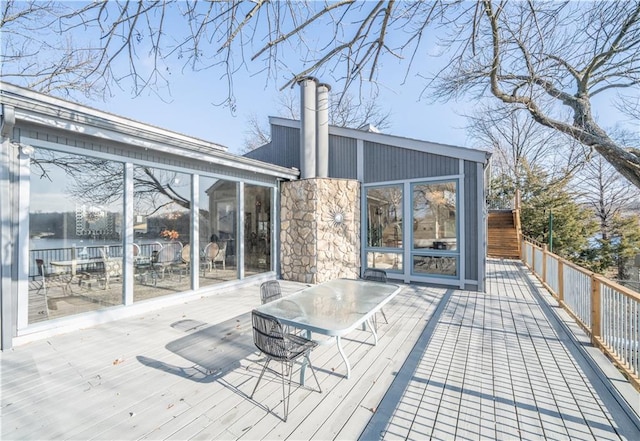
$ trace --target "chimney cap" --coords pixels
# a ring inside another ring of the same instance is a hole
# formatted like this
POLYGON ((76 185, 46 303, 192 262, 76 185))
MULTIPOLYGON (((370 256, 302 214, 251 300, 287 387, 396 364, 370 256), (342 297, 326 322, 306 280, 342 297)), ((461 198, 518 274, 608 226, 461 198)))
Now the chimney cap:
POLYGON ((299 78, 297 81, 298 84, 302 83, 308 80, 313 81, 317 84, 319 84, 319 80, 315 77, 311 76, 306 76, 299 78))
POLYGON ((317 87, 326 87, 327 91, 331 91, 331 86, 327 83, 319 83, 318 82, 317 87))

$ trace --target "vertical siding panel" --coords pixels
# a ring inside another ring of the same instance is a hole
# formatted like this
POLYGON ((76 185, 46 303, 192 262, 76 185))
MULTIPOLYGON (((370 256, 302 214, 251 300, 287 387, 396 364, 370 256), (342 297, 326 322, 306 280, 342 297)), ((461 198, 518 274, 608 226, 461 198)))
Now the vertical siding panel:
POLYGON ((477 170, 476 163, 465 160, 464 165, 464 182, 463 180, 465 199, 465 219, 460 221, 464 223, 466 241, 465 252, 465 264, 466 272, 465 277, 470 280, 478 280, 478 269, 477 264, 479 256, 477 242, 480 236, 479 229, 484 227, 479 225, 478 213, 479 191, 483 190, 476 187, 477 177, 477 170))

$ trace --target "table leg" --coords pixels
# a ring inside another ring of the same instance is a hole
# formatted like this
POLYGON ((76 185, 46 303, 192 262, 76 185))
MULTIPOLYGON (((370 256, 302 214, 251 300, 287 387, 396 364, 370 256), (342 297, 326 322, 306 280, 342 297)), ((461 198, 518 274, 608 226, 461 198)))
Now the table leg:
POLYGON ((350 365, 341 344, 341 340, 340 336, 336 336, 336 341, 340 355, 341 355, 346 366, 347 370, 346 378, 350 378, 350 365))
POLYGON ((374 337, 374 345, 377 345, 378 339, 376 330, 372 323, 370 319, 367 319, 366 322, 367 325, 371 331, 374 337))
MULTIPOLYGON (((303 359, 300 371, 300 383, 303 387, 305 383, 305 375, 306 371, 307 361, 306 357, 303 357, 303 359)), ((309 330, 305 330, 307 339, 311 340, 312 332, 309 330)))

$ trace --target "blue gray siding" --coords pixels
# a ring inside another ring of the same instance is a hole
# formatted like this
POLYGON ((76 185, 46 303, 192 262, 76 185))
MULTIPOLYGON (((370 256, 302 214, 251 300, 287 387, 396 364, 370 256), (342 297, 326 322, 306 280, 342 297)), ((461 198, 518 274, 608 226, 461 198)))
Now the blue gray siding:
POLYGON ((334 178, 357 179, 357 140, 352 138, 330 135, 329 140, 329 176, 334 178))
POLYGON ((480 239, 479 228, 484 228, 479 224, 481 220, 478 217, 478 204, 482 196, 479 192, 483 192, 483 188, 478 188, 477 183, 477 163, 469 161, 464 161, 464 179, 463 184, 464 188, 465 200, 463 225, 466 242, 465 257, 465 278, 469 280, 478 280, 478 258, 478 240, 480 239))
POLYGON ((457 175, 459 171, 459 159, 448 157, 407 149, 369 142, 364 142, 364 183, 369 183, 420 178, 426 178, 449 175, 457 175))

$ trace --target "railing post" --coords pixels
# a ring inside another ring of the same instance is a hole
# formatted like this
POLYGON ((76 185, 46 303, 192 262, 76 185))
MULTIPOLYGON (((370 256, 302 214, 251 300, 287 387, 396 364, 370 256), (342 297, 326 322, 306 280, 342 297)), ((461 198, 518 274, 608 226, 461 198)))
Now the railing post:
POLYGON ((599 338, 601 333, 601 308, 600 281, 596 274, 592 274, 591 277, 591 340, 594 345, 599 345, 597 338, 599 338))

